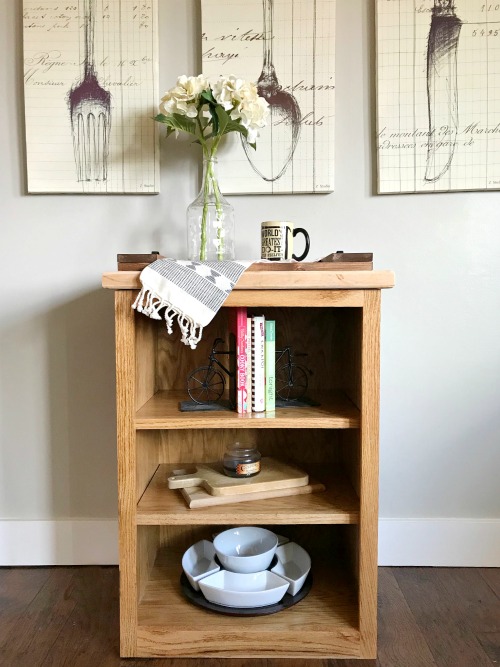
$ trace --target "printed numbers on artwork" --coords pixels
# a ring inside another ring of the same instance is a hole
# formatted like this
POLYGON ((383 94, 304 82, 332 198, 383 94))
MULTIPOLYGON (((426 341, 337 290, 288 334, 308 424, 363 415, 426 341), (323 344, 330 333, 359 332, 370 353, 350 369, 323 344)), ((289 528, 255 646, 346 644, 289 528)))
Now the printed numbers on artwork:
POLYGON ((472 37, 495 37, 499 36, 499 29, 494 29, 496 30, 490 29, 491 30, 479 29, 474 29, 472 32, 472 37))

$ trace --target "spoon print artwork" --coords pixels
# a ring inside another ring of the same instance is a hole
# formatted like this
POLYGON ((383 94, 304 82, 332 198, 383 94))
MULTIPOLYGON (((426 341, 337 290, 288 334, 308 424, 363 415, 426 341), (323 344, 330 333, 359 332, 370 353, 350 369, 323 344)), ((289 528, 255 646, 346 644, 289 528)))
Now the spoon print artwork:
POLYGON ((257 82, 258 93, 266 99, 269 104, 270 115, 267 126, 260 132, 260 138, 256 152, 242 137, 242 142, 247 157, 254 171, 266 181, 271 182, 278 180, 285 172, 291 161, 299 139, 301 127, 301 112, 296 99, 291 93, 284 91, 278 80, 273 62, 273 41, 274 37, 273 26, 274 0, 263 0, 263 53, 264 59, 262 71, 257 82))

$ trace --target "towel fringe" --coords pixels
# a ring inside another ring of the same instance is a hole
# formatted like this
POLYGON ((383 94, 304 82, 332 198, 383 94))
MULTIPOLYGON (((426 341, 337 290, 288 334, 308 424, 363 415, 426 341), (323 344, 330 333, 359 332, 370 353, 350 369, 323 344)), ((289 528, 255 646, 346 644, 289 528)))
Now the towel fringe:
POLYGON ((158 311, 165 307, 164 317, 168 333, 172 335, 174 319, 176 318, 182 334, 181 342, 195 350, 197 344, 201 339, 203 332, 203 327, 187 316, 167 301, 163 299, 156 293, 144 287, 142 287, 132 307, 141 313, 143 313, 153 319, 161 320, 162 318, 158 311))

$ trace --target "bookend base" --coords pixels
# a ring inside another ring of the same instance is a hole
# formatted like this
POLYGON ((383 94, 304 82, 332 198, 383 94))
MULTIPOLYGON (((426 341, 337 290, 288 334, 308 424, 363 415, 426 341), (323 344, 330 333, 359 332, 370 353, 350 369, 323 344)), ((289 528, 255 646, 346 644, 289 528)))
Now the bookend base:
POLYGON ((187 401, 180 401, 179 406, 180 411, 184 412, 205 411, 233 411, 234 409, 228 400, 223 400, 216 403, 203 404, 199 404, 189 400, 187 401))
POLYGON ((320 402, 304 397, 298 400, 286 401, 282 399, 276 398, 275 403, 275 408, 292 408, 315 407, 320 406, 320 402))

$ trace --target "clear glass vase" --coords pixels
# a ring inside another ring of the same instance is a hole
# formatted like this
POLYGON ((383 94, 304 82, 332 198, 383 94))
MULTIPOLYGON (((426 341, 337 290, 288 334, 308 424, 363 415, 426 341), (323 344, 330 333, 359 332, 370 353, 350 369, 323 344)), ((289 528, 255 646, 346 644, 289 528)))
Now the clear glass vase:
POLYGON ((190 260, 213 261, 231 260, 235 258, 234 249, 234 208, 221 194, 217 177, 217 158, 204 158, 202 186, 198 196, 189 206, 187 210, 187 226, 188 256, 190 260))

